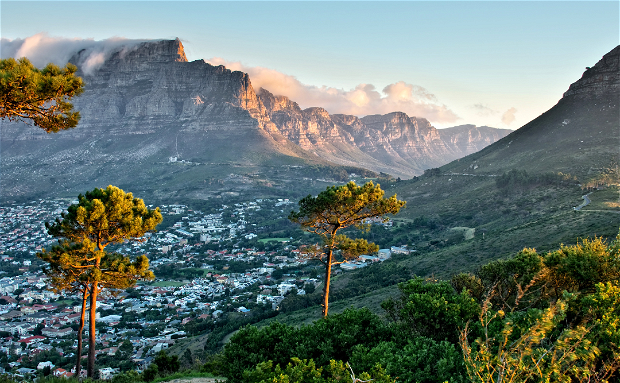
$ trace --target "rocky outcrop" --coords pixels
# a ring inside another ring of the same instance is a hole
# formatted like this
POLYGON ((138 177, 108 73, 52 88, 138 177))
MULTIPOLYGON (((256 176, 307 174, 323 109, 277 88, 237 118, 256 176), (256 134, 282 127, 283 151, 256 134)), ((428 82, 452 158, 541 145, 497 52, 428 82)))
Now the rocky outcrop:
POLYGON ((457 153, 464 153, 469 154, 477 152, 490 145, 512 132, 510 129, 499 129, 486 126, 479 126, 468 124, 437 130, 440 136, 445 145, 449 147, 452 152, 457 153))
POLYGON ((606 95, 611 95, 620 93, 620 46, 617 46, 603 57, 595 66, 586 68, 586 70, 578 81, 570 85, 569 89, 564 94, 564 98, 568 98, 572 97, 579 98, 591 98, 606 95))
POLYGON ((85 93, 71 101, 82 116, 78 128, 50 135, 39 129, 16 123, 2 123, 2 194, 44 193, 52 186, 68 194, 114 183, 119 186, 128 185, 134 190, 142 185, 153 185, 153 180, 173 190, 191 185, 195 176, 203 181, 218 169, 206 164, 249 166, 260 164, 327 163, 355 166, 406 178, 422 173, 427 168, 439 166, 464 154, 458 145, 445 144, 437 130, 426 120, 399 113, 361 118, 344 115, 331 115, 323 108, 315 107, 302 110, 293 100, 261 90, 257 96, 248 74, 209 64, 202 60, 188 62, 181 41, 177 39, 140 43, 101 55, 87 49, 77 52, 71 59, 85 83, 85 93), (171 158, 191 164, 202 164, 200 168, 183 168, 193 176, 180 176, 177 168, 168 166, 171 158))
POLYGON ((474 152, 508 134, 511 130, 477 129, 474 125, 466 129, 448 130, 442 134, 424 118, 411 117, 401 112, 396 112, 385 115, 373 115, 360 118, 354 116, 339 114, 331 115, 323 108, 310 108, 302 110, 296 103, 283 96, 276 96, 264 89, 259 89, 258 96, 271 120, 285 137, 304 149, 312 152, 323 158, 340 163, 349 164, 351 160, 371 166, 372 170, 386 172, 400 176, 408 177, 422 173, 426 169, 440 166, 450 161, 474 152))

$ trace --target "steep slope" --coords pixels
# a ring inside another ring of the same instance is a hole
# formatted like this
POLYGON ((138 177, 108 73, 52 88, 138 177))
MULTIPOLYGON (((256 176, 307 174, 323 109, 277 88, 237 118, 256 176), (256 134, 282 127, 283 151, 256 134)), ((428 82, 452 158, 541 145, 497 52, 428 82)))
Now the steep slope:
POLYGON ((453 172, 471 171, 475 167, 474 173, 499 173, 513 169, 526 169, 531 172, 560 172, 572 174, 583 180, 596 175, 601 169, 618 165, 620 150, 619 106, 620 82, 620 47, 616 47, 602 58, 596 65, 586 70, 581 78, 570 86, 560 101, 548 111, 526 125, 477 153, 445 166, 445 170, 453 172))
POLYGON ((547 112, 504 138, 478 152, 441 167, 438 172, 394 185, 388 190, 407 200, 409 206, 399 216, 409 223, 423 216, 404 238, 435 255, 411 259, 403 261, 419 274, 444 274, 449 270, 454 271, 472 268, 491 259, 513 255, 524 247, 533 247, 542 250, 558 247, 560 243, 572 244, 579 238, 598 236, 615 237, 620 226, 617 167, 620 154, 620 74, 619 69, 620 47, 616 47, 602 58, 595 66, 586 70, 581 79, 572 84, 561 100, 547 112), (596 206, 576 211, 572 208, 583 203, 581 196, 593 190, 580 187, 604 173, 613 174, 601 183, 608 186, 606 190, 594 190, 590 198, 596 206), (467 227, 475 229, 475 238, 464 242, 462 237, 455 246, 448 246, 454 234, 450 229, 455 227, 467 227), (506 187, 496 183, 497 177, 513 169, 527 172, 529 179, 517 179, 506 187), (560 172, 576 177, 573 181, 558 182, 539 175, 560 172), (432 221, 435 229, 427 234, 436 241, 434 246, 420 234, 425 232, 424 222, 432 221))
POLYGON ((57 192, 73 192, 96 186, 105 186, 110 183, 140 187, 182 189, 196 183, 230 171, 218 168, 218 164, 241 166, 274 165, 310 162, 325 162, 299 148, 281 135, 267 116, 253 89, 246 73, 231 71, 222 66, 213 66, 202 61, 187 62, 181 41, 173 40, 143 43, 132 48, 125 48, 113 53, 94 73, 85 73, 82 69, 90 58, 89 51, 80 51, 71 59, 80 69, 77 73, 85 80, 85 93, 73 101, 82 116, 79 126, 73 130, 51 135, 23 124, 3 123, 2 140, 2 196, 44 193, 51 186, 57 192))
POLYGON ((410 117, 401 112, 361 117, 340 114, 330 115, 325 109, 313 107, 302 110, 296 103, 283 96, 276 96, 261 88, 258 93, 259 98, 265 106, 267 113, 280 132, 294 143, 324 159, 343 164, 355 163, 370 169, 406 178, 421 174, 427 169, 440 166, 448 162, 474 152, 508 134, 511 130, 502 130, 490 128, 479 129, 472 125, 455 129, 446 129, 443 133, 432 126, 428 120, 422 118, 410 117))

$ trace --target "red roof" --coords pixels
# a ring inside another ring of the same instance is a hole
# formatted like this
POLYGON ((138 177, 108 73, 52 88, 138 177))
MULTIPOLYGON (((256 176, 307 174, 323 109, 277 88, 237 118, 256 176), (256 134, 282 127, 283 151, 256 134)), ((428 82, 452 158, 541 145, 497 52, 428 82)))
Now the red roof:
POLYGON ((47 338, 43 336, 33 336, 19 340, 19 342, 27 343, 28 344, 34 341, 39 340, 43 340, 47 338))

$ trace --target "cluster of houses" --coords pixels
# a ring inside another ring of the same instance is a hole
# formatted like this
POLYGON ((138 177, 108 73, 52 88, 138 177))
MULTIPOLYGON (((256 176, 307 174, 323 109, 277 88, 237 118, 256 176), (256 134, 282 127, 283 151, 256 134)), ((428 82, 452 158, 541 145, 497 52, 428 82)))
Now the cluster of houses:
MULTIPOLYGON (((0 206, 0 254, 17 252, 18 253, 34 254, 53 242, 52 237, 47 234, 45 227, 45 222, 52 221, 60 216, 60 215, 70 204, 70 200, 40 200, 36 201, 32 201, 28 204, 23 204, 7 206, 0 206)), ((3 256, 2 259, 5 262, 16 262, 13 257, 3 256)))
MULTIPOLYGON (((277 270, 305 267, 309 261, 299 257, 301 251, 282 242, 278 250, 264 251, 227 245, 255 235, 257 223, 252 223, 252 215, 262 209, 284 211, 292 202, 286 199, 258 200, 222 206, 218 212, 206 214, 178 204, 160 206, 163 215, 174 215, 177 219, 172 226, 146 235, 139 241, 124 243, 113 250, 130 255, 148 254, 152 268, 182 269, 188 267, 202 271, 202 276, 177 284, 166 281, 138 285, 131 294, 125 293, 115 296, 103 294, 98 304, 96 341, 101 346, 96 355, 115 355, 123 341, 130 340, 132 347, 131 359, 138 370, 147 367, 155 353, 174 344, 175 340, 186 336, 187 326, 198 320, 218 320, 224 312, 233 310, 243 314, 250 313, 255 305, 265 305, 276 311, 286 295, 292 292, 302 296, 308 286, 317 287, 320 277, 300 280, 293 278, 276 279, 271 276, 277 270), (244 272, 227 272, 228 265, 215 271, 214 263, 223 264, 234 262, 252 263, 244 272), (206 243, 219 243, 221 250, 204 249, 206 243), (157 328, 156 332, 147 334, 142 329, 157 328)), ((19 262, 20 274, 0 278, 0 359, 7 358, 6 372, 18 376, 34 375, 44 369, 56 376, 70 377, 74 373, 68 364, 55 366, 51 361, 43 360, 35 366, 32 361, 41 352, 54 351, 68 359, 74 351, 76 328, 81 313, 80 296, 61 296, 50 291, 41 269, 30 267, 35 258, 34 254, 55 241, 45 233, 44 221, 53 221, 74 201, 64 200, 42 201, 0 208, 0 259, 5 262, 19 262)), ((409 252, 406 248, 393 247, 340 265, 343 271, 355 269, 390 258, 393 253, 409 252)), ((101 379, 109 379, 119 372, 118 368, 106 367, 99 371, 101 379)))

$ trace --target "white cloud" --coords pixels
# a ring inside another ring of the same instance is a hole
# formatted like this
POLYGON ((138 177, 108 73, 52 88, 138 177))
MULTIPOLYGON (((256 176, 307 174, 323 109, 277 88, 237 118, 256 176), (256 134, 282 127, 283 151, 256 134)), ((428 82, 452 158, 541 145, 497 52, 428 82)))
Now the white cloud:
MULTIPOLYGON (((277 95, 283 95, 298 103, 302 108, 313 107, 324 107, 328 112, 357 115, 385 114, 391 112, 400 111, 412 116, 427 118, 431 122, 439 124, 452 123, 460 118, 450 108, 439 102, 435 96, 423 87, 399 81, 386 86, 379 92, 373 84, 359 84, 353 89, 347 90, 326 86, 318 86, 303 84, 295 77, 272 69, 260 67, 248 67, 239 62, 232 62, 217 57, 206 60, 214 65, 223 65, 232 70, 247 72, 255 89, 262 87, 277 95)), ((63 67, 74 54, 82 50, 86 50, 79 65, 87 75, 98 69, 110 55, 123 47, 128 50, 147 40, 133 40, 117 37, 99 41, 92 39, 75 39, 51 37, 44 32, 22 39, 1 39, 0 57, 28 57, 33 64, 40 68, 51 62, 63 67)))
POLYGON ((423 87, 406 83, 402 81, 387 85, 379 92, 374 85, 362 83, 350 90, 341 89, 325 86, 316 86, 303 84, 296 77, 282 73, 272 69, 246 66, 239 62, 229 62, 222 58, 217 57, 205 60, 214 65, 223 65, 232 70, 238 70, 248 73, 255 89, 264 88, 276 95, 283 95, 298 103, 302 108, 313 107, 322 107, 332 114, 348 114, 361 116, 375 114, 386 114, 391 112, 400 111, 412 116, 423 117, 434 123, 452 123, 460 118, 445 105, 438 102, 436 96, 431 93, 423 87))
POLYGON ((502 122, 506 125, 509 125, 515 121, 515 113, 517 112, 517 108, 512 107, 506 111, 502 116, 501 118, 502 122))
POLYGON ((115 37, 99 41, 92 39, 65 38, 51 37, 45 33, 41 33, 22 39, 17 39, 11 40, 2 38, 0 42, 0 57, 4 59, 10 57, 17 58, 26 57, 37 67, 41 68, 51 62, 57 65, 62 66, 66 65, 73 55, 82 50, 86 50, 82 64, 82 69, 86 74, 90 74, 100 66, 110 54, 119 50, 122 46, 126 49, 130 49, 140 43, 149 40, 133 40, 119 37, 115 37))

